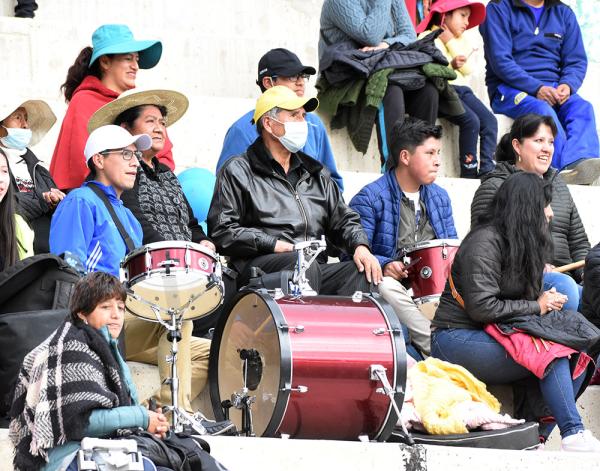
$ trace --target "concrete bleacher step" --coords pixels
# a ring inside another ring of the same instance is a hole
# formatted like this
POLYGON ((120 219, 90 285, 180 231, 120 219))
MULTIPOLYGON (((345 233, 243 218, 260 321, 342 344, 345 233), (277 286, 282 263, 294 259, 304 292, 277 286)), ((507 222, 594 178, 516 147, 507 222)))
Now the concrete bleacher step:
MULTIPOLYGON (((346 442, 326 440, 295 440, 235 437, 205 437, 211 445, 211 453, 232 471, 272 471, 325 470, 363 471, 367 469, 390 469, 406 471, 444 471, 452 469, 481 469, 485 467, 486 471, 525 470, 534 471, 561 470, 576 466, 581 471, 600 470, 600 455, 562 453, 557 451, 560 447, 560 439, 556 430, 543 451, 515 451, 429 446, 413 448, 397 444, 346 442)), ((590 386, 577 403, 586 427, 600 437, 600 386, 590 386)), ((158 370, 156 366, 133 362, 128 362, 141 400, 147 399, 159 386, 158 370)), ((0 470, 9 471, 12 467, 5 465, 12 461, 12 449, 6 429, 0 429, 0 464, 0 470)), ((491 391, 501 400, 503 412, 512 412, 512 393, 508 387, 492 387, 491 391)), ((207 389, 192 403, 209 417, 213 416, 207 389)))
MULTIPOLYGON (((467 179, 443 177, 437 177, 436 182, 448 192, 452 205, 455 224, 459 237, 464 238, 470 229, 470 208, 473 197, 480 183, 478 179, 467 179)), ((592 246, 600 241, 600 220, 597 216, 598 212, 597 204, 600 193, 600 188, 596 186, 569 185, 569 189, 577 207, 592 246)), ((360 191, 362 187, 380 177, 379 173, 371 173, 347 171, 341 173, 344 180, 345 189, 344 194, 345 201, 349 202, 354 195, 360 191)))

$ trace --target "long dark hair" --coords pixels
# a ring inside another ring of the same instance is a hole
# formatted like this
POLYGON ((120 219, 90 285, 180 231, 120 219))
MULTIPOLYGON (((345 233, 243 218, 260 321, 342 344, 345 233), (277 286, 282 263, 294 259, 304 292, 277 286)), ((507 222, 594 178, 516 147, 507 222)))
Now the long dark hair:
POLYGON ((484 222, 494 227, 495 231, 503 238, 503 252, 502 275, 510 286, 523 285, 525 298, 533 300, 541 294, 543 269, 552 252, 552 242, 550 230, 544 210, 552 202, 552 185, 533 173, 518 172, 507 178, 497 191, 488 209, 484 222))
POLYGON ((541 125, 547 125, 551 130, 554 137, 557 133, 557 128, 552 117, 545 115, 530 113, 518 117, 513 123, 508 133, 504 134, 497 146, 495 153, 495 161, 500 162, 504 161, 515 165, 517 156, 512 145, 513 139, 517 139, 521 144, 525 138, 532 137, 537 132, 541 125))
MULTIPOLYGON (((91 75, 101 79, 102 77, 99 58, 90 66, 90 61, 93 51, 93 47, 87 46, 81 50, 75 61, 68 70, 67 76, 65 81, 60 88, 64 95, 67 103, 71 101, 74 92, 77 88, 88 75, 91 75)), ((111 58, 114 54, 107 54, 111 58)))
MULTIPOLYGON (((16 223, 14 216, 15 212, 14 193, 12 182, 9 181, 7 192, 0 203, 0 271, 4 270, 17 262, 17 253, 16 223)), ((7 165, 9 165, 7 155, 0 149, 0 156, 6 160, 7 165)))

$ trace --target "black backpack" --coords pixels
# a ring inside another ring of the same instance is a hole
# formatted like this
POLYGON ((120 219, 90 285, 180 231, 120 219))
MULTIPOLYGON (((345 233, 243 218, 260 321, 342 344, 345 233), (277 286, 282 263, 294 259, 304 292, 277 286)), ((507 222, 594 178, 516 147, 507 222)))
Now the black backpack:
POLYGON ((0 416, 5 416, 11 405, 13 388, 24 357, 34 348, 42 342, 58 327, 68 314, 68 306, 74 285, 79 280, 79 274, 61 258, 50 254, 41 254, 20 261, 0 273, 0 346, 0 416))

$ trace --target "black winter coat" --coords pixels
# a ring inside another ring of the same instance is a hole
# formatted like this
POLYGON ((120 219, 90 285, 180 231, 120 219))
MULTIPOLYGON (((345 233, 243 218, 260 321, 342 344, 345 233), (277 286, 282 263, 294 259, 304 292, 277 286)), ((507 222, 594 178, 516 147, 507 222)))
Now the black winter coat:
MULTIPOLYGON (((349 80, 366 79, 376 71, 384 69, 391 68, 399 70, 408 69, 411 74, 415 74, 415 68, 433 62, 447 66, 448 62, 445 56, 435 45, 434 40, 440 33, 435 32, 405 46, 401 44, 395 44, 388 48, 375 51, 361 51, 355 42, 347 41, 333 45, 326 48, 319 64, 320 71, 331 85, 336 85, 349 80)), ((424 85, 425 76, 422 75, 424 85)))
MULTIPOLYGON (((456 289, 464 301, 465 309, 455 300, 447 282, 432 324, 437 327, 451 328, 482 329, 486 324, 503 322, 518 316, 540 314, 540 308, 536 299, 526 299, 522 284, 510 285, 502 275, 503 245, 500 235, 490 226, 483 226, 474 230, 463 240, 452 265, 451 272, 456 289)), ((540 272, 540 287, 542 274, 540 272)))
POLYGON ((593 323, 600 328, 600 244, 598 244, 587 254, 585 269, 582 302, 582 313, 593 323))
MULTIPOLYGON (((549 262, 557 266, 561 266, 578 261, 584 260, 590 248, 588 238, 574 202, 567 186, 559 175, 555 176, 556 170, 550 168, 543 177, 546 181, 552 180, 552 187, 553 193, 551 206, 554 213, 551 228, 554 250, 554 257, 549 262)), ((485 214, 496 192, 503 182, 511 175, 521 171, 512 164, 507 162, 499 162, 495 170, 483 178, 480 186, 476 192, 471 205, 471 228, 477 227, 480 216, 485 214)), ((579 269, 570 273, 577 282, 581 282, 583 270, 579 269)))
POLYGON ((220 254, 230 256, 232 264, 239 269, 243 261, 274 252, 276 241, 280 240, 292 243, 319 238, 324 235, 337 247, 352 255, 357 246, 362 245, 369 247, 369 241, 361 225, 359 215, 346 205, 336 184, 321 164, 301 152, 296 153, 301 162, 301 175, 294 188, 288 180, 276 173, 272 165, 272 159, 260 136, 242 155, 229 159, 219 172, 207 220, 209 234, 216 245, 220 254))
POLYGON ((49 172, 31 150, 27 149, 26 153, 22 157, 27 166, 29 174, 33 182, 34 188, 34 192, 19 192, 14 177, 10 177, 16 194, 17 211, 30 225, 35 232, 34 247, 34 253, 49 253, 49 234, 51 218, 54 210, 44 201, 43 194, 57 187, 49 172))

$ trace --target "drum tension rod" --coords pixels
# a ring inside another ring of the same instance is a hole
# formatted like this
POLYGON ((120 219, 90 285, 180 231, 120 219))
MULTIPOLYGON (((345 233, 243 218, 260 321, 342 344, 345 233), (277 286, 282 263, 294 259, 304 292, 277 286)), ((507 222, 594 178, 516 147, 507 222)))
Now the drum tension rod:
POLYGON ((390 384, 386 374, 386 368, 378 364, 372 364, 370 367, 370 379, 376 381, 380 381, 383 387, 375 389, 377 393, 385 394, 390 398, 391 404, 395 411, 403 432, 407 439, 409 445, 414 445, 415 443, 401 419, 400 411, 395 400, 395 395, 403 390, 396 391, 390 384))

